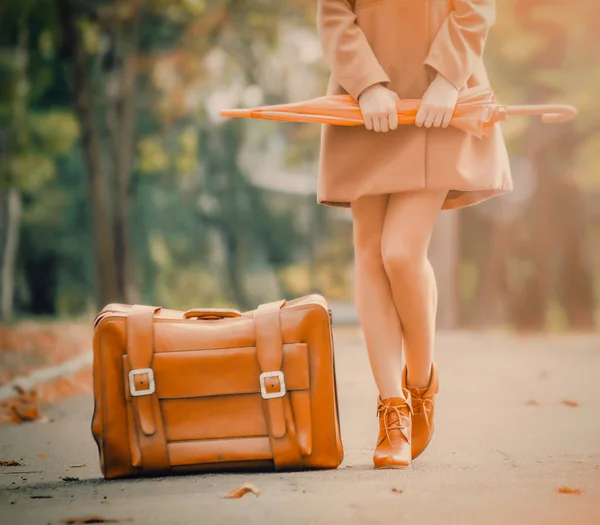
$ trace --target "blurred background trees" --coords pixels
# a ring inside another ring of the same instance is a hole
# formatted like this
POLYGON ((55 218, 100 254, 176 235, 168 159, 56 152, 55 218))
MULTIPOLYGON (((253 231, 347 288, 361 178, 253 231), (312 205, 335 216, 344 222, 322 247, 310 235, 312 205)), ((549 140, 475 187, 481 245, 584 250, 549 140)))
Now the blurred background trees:
MULTIPOLYGON (((295 101, 324 94, 328 76, 315 30, 316 2, 301 0, 251 2, 240 0, 9 0, 0 4, 0 290, 2 318, 27 315, 72 316, 90 313, 108 302, 139 302, 185 308, 201 305, 252 308, 262 301, 318 291, 333 301, 353 301, 350 212, 317 205, 315 195, 320 126, 221 119, 220 108, 295 101)), ((506 103, 569 102, 581 108, 581 117, 571 125, 543 126, 531 120, 518 118, 503 124, 514 168, 516 192, 470 209, 442 214, 432 253, 440 281, 440 319, 443 326, 501 326, 532 330, 593 327, 597 317, 599 251, 600 129, 595 116, 600 108, 596 91, 600 62, 600 37, 593 24, 600 16, 597 2, 581 0, 504 0, 498 3, 498 21, 485 48, 488 70, 499 100, 506 103)))

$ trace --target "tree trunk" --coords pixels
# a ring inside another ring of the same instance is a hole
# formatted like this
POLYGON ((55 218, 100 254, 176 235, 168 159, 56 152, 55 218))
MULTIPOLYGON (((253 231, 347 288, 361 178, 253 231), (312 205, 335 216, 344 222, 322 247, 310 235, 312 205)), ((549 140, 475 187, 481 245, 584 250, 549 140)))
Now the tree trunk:
POLYGON ((237 230, 225 227, 221 227, 220 231, 225 245, 227 261, 226 276, 228 280, 228 285, 237 308, 243 311, 248 310, 252 308, 252 303, 249 299, 245 289, 243 275, 244 271, 243 266, 243 257, 240 248, 237 230))
MULTIPOLYGON (((14 178, 7 170, 4 160, 7 155, 7 141, 3 133, 0 139, 0 169, 6 180, 0 181, 0 211, 4 210, 0 223, 4 222, 4 227, 0 231, 4 230, 4 238, 2 246, 1 277, 0 318, 9 319, 13 313, 15 270, 19 241, 20 225, 22 209, 20 191, 14 178)), ((27 71, 28 65, 28 48, 29 32, 27 26, 27 17, 25 13, 19 22, 18 40, 14 58, 17 82, 16 96, 12 105, 13 126, 11 130, 13 142, 17 148, 22 147, 27 139, 27 118, 29 85, 27 71)))
POLYGON ((564 308, 571 329, 586 330, 594 330, 595 326, 594 312, 595 306, 593 273, 584 252, 585 242, 585 218, 579 190, 573 186, 561 190, 561 195, 565 202, 568 211, 563 214, 566 219, 564 226, 561 255, 561 274, 563 278, 559 284, 559 297, 564 308))
POLYGON ((460 244, 459 233, 459 216, 457 212, 442 212, 439 216, 430 244, 429 257, 435 273, 438 291, 438 302, 436 327, 446 329, 452 329, 457 327, 459 319, 459 294, 460 290, 459 283, 460 244))
POLYGON ((529 239, 525 242, 517 242, 516 260, 520 269, 518 275, 512 275, 510 299, 510 320, 517 329, 528 331, 543 331, 546 326, 546 316, 552 291, 551 259, 556 245, 552 225, 553 219, 551 181, 541 182, 540 178, 545 177, 549 179, 550 174, 545 163, 536 162, 540 189, 532 204, 533 212, 529 219, 531 226, 529 233, 529 239))
MULTIPOLYGON (((594 314, 595 310, 594 284, 593 273, 590 262, 585 253, 587 216, 584 202, 581 191, 576 184, 577 170, 568 165, 557 181, 557 191, 555 199, 555 208, 561 206, 561 220, 557 222, 557 233, 559 244, 559 251, 558 255, 560 275, 562 278, 558 284, 558 296, 564 308, 570 327, 579 330, 593 330, 595 326, 594 314)), ((566 127, 564 139, 560 141, 563 149, 561 153, 569 162, 572 166, 578 140, 581 140, 571 127, 566 127)))
MULTIPOLYGON (((593 286, 590 268, 582 256, 583 251, 585 218, 576 187, 566 188, 564 182, 565 174, 573 169, 578 138, 569 125, 545 126, 534 120, 526 136, 525 154, 535 168, 538 190, 531 203, 531 213, 526 216, 527 225, 531 225, 528 242, 520 245, 522 252, 521 261, 532 263, 532 268, 511 296, 511 316, 518 327, 528 329, 545 329, 549 301, 556 296, 561 299, 571 326, 576 325, 590 327, 593 323, 593 298, 589 297, 593 286)), ((548 70, 561 68, 567 55, 568 34, 564 25, 555 19, 537 17, 539 8, 557 4, 556 0, 536 0, 526 3, 520 3, 517 15, 526 30, 544 40, 546 44, 536 55, 529 66, 533 70, 548 70)), ((555 96, 553 88, 541 82, 531 85, 531 103, 546 103, 555 96)))
POLYGON ((510 253, 510 248, 514 227, 512 223, 496 220, 489 223, 489 244, 477 278, 477 286, 474 309, 471 318, 471 324, 476 328, 486 328, 497 325, 501 322, 499 318, 497 305, 506 297, 507 289, 506 258, 510 253))
POLYGON ((100 152, 100 143, 93 116, 92 93, 86 63, 86 59, 81 37, 76 26, 74 7, 72 0, 56 0, 60 22, 63 34, 63 51, 70 61, 74 89, 76 110, 81 128, 83 146, 87 170, 89 198, 91 203, 92 223, 95 257, 97 297, 102 304, 125 300, 119 291, 115 261, 113 238, 105 184, 102 174, 100 152))
POLYGON ((109 97, 109 107, 107 113, 114 166, 114 219, 113 223, 114 235, 115 263, 119 292, 129 304, 139 302, 138 283, 133 281, 135 274, 132 270, 132 246, 130 238, 130 220, 132 189, 133 156, 135 144, 135 105, 134 100, 137 70, 136 70, 139 24, 139 19, 136 15, 130 26, 120 27, 115 37, 117 53, 122 58, 120 64, 113 73, 115 81, 113 85, 114 92, 109 97))
MULTIPOLYGON (((8 319, 12 316, 13 310, 14 282, 15 270, 19 236, 19 228, 21 216, 21 204, 19 190, 13 186, 6 191, 5 202, 5 240, 3 245, 2 262, 1 287, 2 291, 0 317, 3 319, 8 319)), ((4 197, 0 193, 0 198, 4 197)))

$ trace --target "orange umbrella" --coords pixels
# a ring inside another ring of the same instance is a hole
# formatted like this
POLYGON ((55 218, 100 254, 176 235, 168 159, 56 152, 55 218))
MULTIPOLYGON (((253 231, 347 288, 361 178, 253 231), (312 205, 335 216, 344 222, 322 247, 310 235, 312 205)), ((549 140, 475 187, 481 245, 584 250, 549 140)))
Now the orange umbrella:
MULTIPOLYGON (((471 133, 480 138, 489 134, 495 122, 507 120, 508 115, 540 115, 543 122, 548 123, 565 122, 574 118, 578 112, 575 107, 567 105, 536 105, 508 106, 498 104, 493 93, 489 89, 477 87, 460 92, 451 122, 454 127, 471 133)), ((320 97, 302 102, 258 107, 250 109, 223 109, 220 114, 225 117, 241 117, 290 122, 309 122, 349 126, 361 125, 365 123, 358 103, 351 95, 334 95, 320 97)), ((419 99, 396 100, 399 124, 414 124, 421 100, 419 99)))

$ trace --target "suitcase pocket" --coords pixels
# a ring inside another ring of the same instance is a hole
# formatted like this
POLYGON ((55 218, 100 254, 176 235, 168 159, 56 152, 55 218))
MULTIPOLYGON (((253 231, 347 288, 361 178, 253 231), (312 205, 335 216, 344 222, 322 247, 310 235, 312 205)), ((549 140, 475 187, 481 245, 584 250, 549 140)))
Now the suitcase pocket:
MULTIPOLYGON (((169 461, 172 467, 206 463, 213 464, 233 462, 272 459, 265 409, 265 400, 261 394, 260 372, 255 346, 225 349, 155 352, 152 364, 154 378, 167 445, 169 461)), ((283 361, 281 369, 284 376, 286 395, 290 403, 298 446, 302 456, 310 456, 312 448, 311 404, 309 386, 308 349, 306 343, 289 343, 283 345, 283 361)), ((133 466, 142 466, 142 456, 138 440, 138 426, 131 404, 132 400, 127 382, 129 444, 133 466)), ((125 378, 129 372, 128 356, 123 356, 125 378)))

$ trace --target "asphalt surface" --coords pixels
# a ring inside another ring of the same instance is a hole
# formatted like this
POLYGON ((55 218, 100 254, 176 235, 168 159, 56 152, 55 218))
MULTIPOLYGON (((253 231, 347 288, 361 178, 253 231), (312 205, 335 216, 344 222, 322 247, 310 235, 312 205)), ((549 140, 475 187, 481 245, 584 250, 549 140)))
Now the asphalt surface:
POLYGON ((264 524, 414 524, 600 525, 600 336, 517 338, 496 334, 449 333, 438 336, 437 359, 440 378, 435 437, 426 452, 407 470, 373 471, 371 460, 377 430, 375 389, 359 330, 352 328, 337 328, 335 334, 342 435, 346 456, 339 470, 282 474, 205 474, 148 479, 105 481, 101 478, 95 445, 89 432, 93 400, 88 396, 72 398, 46 411, 52 422, 0 427, 0 460, 20 460, 27 465, 20 467, 0 467, 0 524, 59 524, 62 519, 94 515, 141 524, 264 524), (251 482, 262 491, 258 497, 251 494, 236 500, 222 498, 226 492, 245 482, 251 482), (582 492, 578 494, 560 494, 560 487, 582 492))

